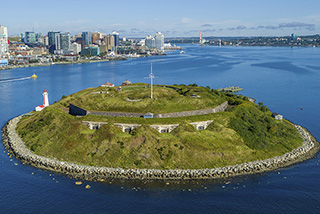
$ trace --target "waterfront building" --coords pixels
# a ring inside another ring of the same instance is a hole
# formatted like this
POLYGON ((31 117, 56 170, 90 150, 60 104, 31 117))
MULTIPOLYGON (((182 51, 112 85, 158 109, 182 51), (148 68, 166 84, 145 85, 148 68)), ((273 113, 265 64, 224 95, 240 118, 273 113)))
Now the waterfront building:
POLYGON ((2 25, 0 25, 0 57, 4 55, 9 52, 8 45, 8 36, 7 27, 5 27, 2 25))
POLYGON ((79 44, 75 42, 73 42, 71 46, 71 50, 73 54, 79 54, 81 51, 81 44, 79 44))
POLYGON ((160 50, 164 50, 164 35, 160 32, 159 32, 155 34, 155 47, 160 50))
MULTIPOLYGON (((84 41, 84 46, 89 46, 87 45, 92 44, 91 32, 82 32, 82 37, 84 41)), ((82 48, 84 48, 83 46, 82 48)))
POLYGON ((8 66, 8 59, 0 59, 0 67, 4 66, 8 66))
POLYGON ((71 50, 71 40, 70 33, 68 32, 64 32, 66 33, 61 33, 60 36, 60 47, 64 54, 69 53, 71 50))
POLYGON ((82 48, 81 55, 82 56, 96 56, 100 55, 100 48, 97 46, 91 46, 87 47, 83 49, 82 48))
POLYGON ((115 31, 114 30, 111 34, 114 38, 114 45, 115 47, 119 46, 119 33, 118 33, 115 31))
POLYGON ((109 50, 107 45, 103 42, 102 43, 100 46, 100 52, 103 53, 107 53, 109 50))
POLYGON ((277 120, 281 120, 282 122, 283 116, 275 112, 273 112, 272 114, 272 118, 273 117, 277 120))
POLYGON ((155 44, 155 39, 152 35, 148 35, 145 39, 145 44, 148 48, 152 49, 156 47, 155 44))

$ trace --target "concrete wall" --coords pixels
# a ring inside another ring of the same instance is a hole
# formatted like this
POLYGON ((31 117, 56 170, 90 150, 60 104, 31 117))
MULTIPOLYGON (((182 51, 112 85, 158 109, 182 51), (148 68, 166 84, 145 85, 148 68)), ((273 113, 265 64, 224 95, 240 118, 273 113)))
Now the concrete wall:
POLYGON ((87 115, 87 111, 86 110, 74 105, 70 103, 69 106, 69 114, 76 116, 83 116, 87 115))
POLYGON ((102 116, 119 117, 140 117, 144 114, 140 113, 135 113, 119 112, 114 112, 98 111, 87 111, 87 115, 95 115, 102 116))
MULTIPOLYGON (((169 133, 179 126, 179 124, 163 124, 159 125, 150 125, 150 127, 156 130, 160 133, 169 133)), ((119 127, 122 131, 123 132, 130 132, 134 129, 141 126, 141 124, 132 124, 118 123, 114 123, 115 126, 119 127)), ((207 128, 213 121, 211 120, 207 121, 203 121, 190 123, 192 125, 198 130, 203 130, 207 128)), ((104 122, 88 121, 82 121, 83 125, 84 124, 91 129, 98 129, 102 126, 108 123, 104 122)))
MULTIPOLYGON (((120 112, 116 112, 96 111, 88 111, 72 104, 70 104, 69 107, 69 113, 76 116, 93 115, 103 116, 118 117, 144 117, 142 116, 146 113, 136 113, 120 112)), ((225 111, 228 105, 228 101, 226 101, 220 105, 216 107, 211 109, 207 109, 190 111, 176 112, 172 113, 156 114, 153 115, 154 118, 168 118, 181 117, 197 115, 202 115, 214 113, 221 112, 225 111)))
POLYGON ((176 112, 172 113, 156 114, 154 114, 154 117, 157 118, 167 118, 182 117, 198 115, 203 115, 210 114, 214 113, 221 112, 225 111, 228 105, 228 103, 227 101, 214 108, 210 109, 197 110, 191 111, 176 112))

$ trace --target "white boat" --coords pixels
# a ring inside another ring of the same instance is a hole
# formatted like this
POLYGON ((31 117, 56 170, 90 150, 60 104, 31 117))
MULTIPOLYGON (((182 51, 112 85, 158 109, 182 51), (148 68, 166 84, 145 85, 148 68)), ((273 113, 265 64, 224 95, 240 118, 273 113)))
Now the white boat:
POLYGON ((184 54, 185 52, 183 50, 179 53, 181 54, 184 54))

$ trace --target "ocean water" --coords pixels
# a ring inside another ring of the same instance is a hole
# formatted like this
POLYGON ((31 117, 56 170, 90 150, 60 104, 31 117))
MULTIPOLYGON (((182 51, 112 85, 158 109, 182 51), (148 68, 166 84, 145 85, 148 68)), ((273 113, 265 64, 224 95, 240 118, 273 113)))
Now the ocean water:
MULTIPOLYGON (((0 71, 0 123, 1 127, 10 119, 16 116, 33 110, 35 106, 42 104, 42 91, 47 88, 50 103, 58 100, 64 95, 68 95, 89 87, 96 87, 108 81, 117 85, 128 79, 132 82, 146 82, 152 62, 155 76, 154 84, 196 84, 216 88, 237 85, 245 89, 241 93, 267 105, 272 111, 280 113, 287 119, 305 127, 320 141, 320 98, 320 48, 258 47, 217 47, 190 45, 183 45, 185 53, 171 52, 166 56, 158 56, 120 61, 70 65, 55 65, 47 67, 23 68, 5 71, 0 71), (34 74, 39 75, 37 79, 20 79, 34 74)), ((126 181, 114 181, 99 183, 85 181, 79 186, 75 185, 75 180, 59 174, 24 165, 13 157, 9 157, 1 143, 0 148, 0 213, 320 213, 320 175, 319 156, 299 164, 267 173, 215 181, 172 183, 168 185, 163 181, 149 183, 126 181), (91 189, 84 189, 87 184, 91 185, 91 189)))

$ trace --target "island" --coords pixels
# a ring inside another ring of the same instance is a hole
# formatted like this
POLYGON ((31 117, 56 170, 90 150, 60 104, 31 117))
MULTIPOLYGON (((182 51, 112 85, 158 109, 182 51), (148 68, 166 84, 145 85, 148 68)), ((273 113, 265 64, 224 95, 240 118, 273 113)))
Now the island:
POLYGON ((127 80, 119 87, 109 83, 95 88, 89 88, 67 96, 38 112, 33 112, 19 116, 9 121, 3 129, 3 141, 8 151, 23 163, 82 179, 98 181, 104 181, 108 179, 130 179, 151 180, 164 179, 175 180, 212 179, 264 172, 291 165, 313 157, 319 150, 319 144, 306 129, 290 122, 278 114, 272 113, 263 103, 255 104, 252 99, 242 95, 217 90, 195 84, 187 85, 151 85, 143 83, 132 84, 127 80))

